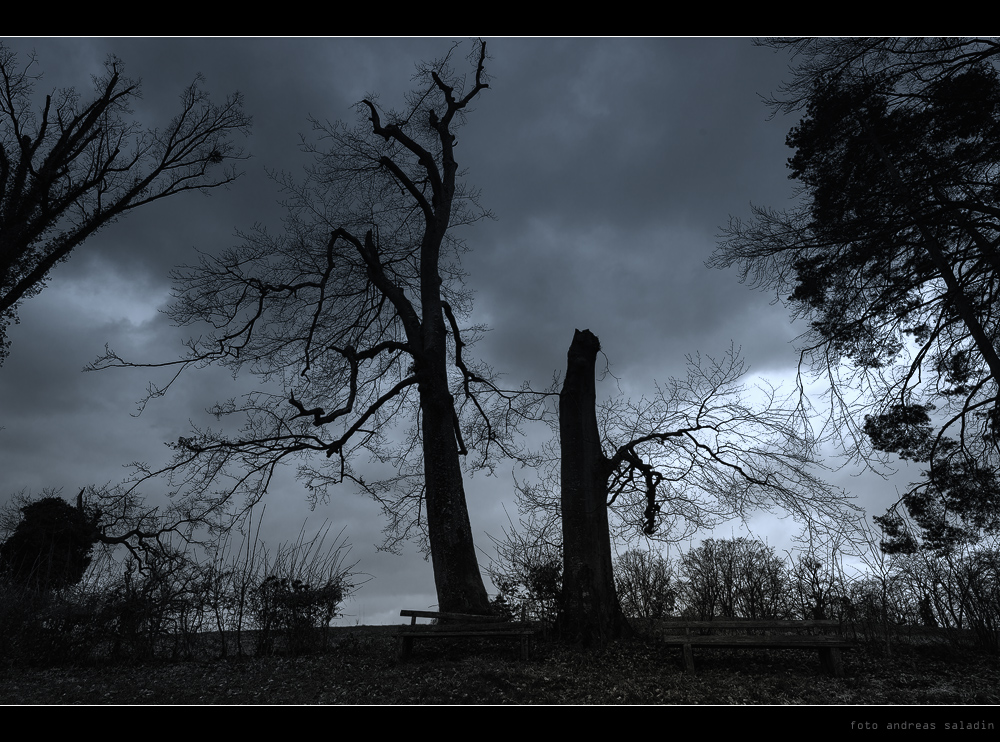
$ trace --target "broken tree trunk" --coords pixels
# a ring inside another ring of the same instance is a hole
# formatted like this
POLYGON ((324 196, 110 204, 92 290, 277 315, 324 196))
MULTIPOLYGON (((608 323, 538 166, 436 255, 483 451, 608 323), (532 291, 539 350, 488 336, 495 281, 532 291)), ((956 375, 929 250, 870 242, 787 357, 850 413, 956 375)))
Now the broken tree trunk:
POLYGON ((589 330, 577 331, 569 350, 566 376, 560 396, 561 502, 563 534, 563 600, 559 624, 564 638, 586 644, 601 644, 630 633, 630 627, 621 609, 614 582, 607 506, 609 463, 603 452, 597 424, 595 370, 600 341, 589 330))

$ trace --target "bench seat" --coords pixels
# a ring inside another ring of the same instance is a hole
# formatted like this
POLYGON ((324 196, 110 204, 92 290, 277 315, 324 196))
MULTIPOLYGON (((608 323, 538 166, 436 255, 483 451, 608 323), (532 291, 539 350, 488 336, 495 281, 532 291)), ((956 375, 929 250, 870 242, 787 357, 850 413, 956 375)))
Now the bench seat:
POLYGON ((658 636, 666 645, 681 646, 685 670, 694 671, 693 647, 756 649, 776 648, 783 649, 818 649, 823 668, 834 677, 844 677, 841 650, 853 649, 854 643, 840 635, 840 623, 834 620, 815 620, 797 621, 720 619, 711 621, 664 621, 659 624, 658 636), (802 631, 825 632, 831 633, 789 633, 802 631), (706 633, 724 631, 728 633, 706 633))
POLYGON ((520 657, 524 660, 529 659, 535 630, 525 623, 511 622, 498 622, 495 617, 465 614, 448 613, 428 611, 402 610, 400 616, 411 618, 411 624, 400 627, 399 634, 399 659, 404 660, 411 656, 414 639, 508 638, 518 639, 520 643, 520 657), (438 624, 416 624, 417 617, 438 620, 438 624))

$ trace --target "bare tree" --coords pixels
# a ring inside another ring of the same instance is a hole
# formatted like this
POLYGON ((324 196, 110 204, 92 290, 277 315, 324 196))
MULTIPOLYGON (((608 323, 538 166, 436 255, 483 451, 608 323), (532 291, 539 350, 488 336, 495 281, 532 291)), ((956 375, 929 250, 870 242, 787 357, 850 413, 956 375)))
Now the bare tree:
POLYGON ((32 54, 24 67, 19 67, 16 54, 0 42, 0 364, 6 356, 9 345, 5 328, 14 321, 19 303, 41 291, 51 270, 89 237, 137 207, 192 189, 204 192, 232 183, 239 175, 234 163, 245 156, 230 138, 236 133, 249 133, 251 119, 243 113, 243 97, 236 93, 219 105, 212 105, 199 77, 181 93, 179 114, 164 127, 145 129, 130 117, 130 104, 141 95, 139 83, 122 75, 123 61, 111 55, 105 64, 105 75, 95 80, 95 98, 85 103, 72 87, 46 96, 40 111, 35 111, 34 88, 41 75, 31 73, 37 59, 32 54))
POLYGON ((786 566, 772 548, 757 540, 740 537, 733 539, 706 539, 698 547, 687 552, 681 557, 682 597, 686 609, 700 620, 710 620, 716 617, 739 617, 751 619, 785 618, 789 612, 790 593, 786 566))
POLYGON ((629 618, 651 620, 664 618, 674 610, 678 591, 678 583, 674 563, 656 550, 629 549, 618 557, 615 562, 616 584, 623 610, 629 618))
MULTIPOLYGON (((813 553, 805 552, 796 559, 791 566, 790 574, 792 598, 795 602, 796 609, 805 619, 822 619, 835 618, 841 601, 844 596, 843 580, 838 572, 836 563, 824 563, 813 553)), ((834 560, 837 555, 831 555, 834 560)))
POLYGON ((688 378, 657 387, 654 398, 635 401, 614 400, 597 408, 594 364, 601 345, 591 331, 577 331, 569 350, 567 371, 559 402, 561 513, 563 528, 564 578, 563 625, 569 636, 600 641, 628 632, 612 577, 609 512, 613 512, 623 533, 639 529, 648 536, 658 534, 665 540, 675 540, 728 519, 747 516, 758 510, 778 510, 799 520, 813 539, 826 530, 838 530, 852 507, 844 493, 822 482, 812 471, 816 456, 808 430, 794 407, 783 406, 772 388, 759 388, 760 404, 748 402, 749 391, 739 382, 746 369, 734 350, 722 360, 690 359, 688 378))
MULTIPOLYGON (((209 324, 213 330, 190 341, 186 358, 161 365, 185 369, 213 364, 259 376, 261 387, 241 400, 219 404, 213 411, 219 418, 242 417, 243 428, 237 436, 204 429, 176 441, 174 461, 165 469, 140 471, 140 480, 167 475, 193 509, 221 508, 240 492, 251 506, 263 496, 278 465, 298 457, 299 473, 314 500, 326 499, 330 487, 350 481, 379 500, 389 518, 388 546, 414 534, 426 534, 441 611, 484 613, 490 609, 472 538, 463 482, 462 458, 472 467, 491 467, 495 454, 519 455, 511 435, 521 417, 523 395, 498 390, 489 368, 474 365, 465 353, 480 329, 460 327, 472 303, 463 285, 460 259, 464 246, 451 231, 489 215, 459 177, 455 134, 473 100, 487 87, 485 42, 471 51, 469 78, 451 70, 451 55, 417 68, 418 87, 407 98, 404 110, 383 110, 373 97, 359 102, 357 126, 313 122, 326 147, 307 147, 317 158, 304 183, 277 174, 288 211, 283 234, 273 235, 262 228, 243 236, 243 244, 176 272, 176 294, 169 314, 179 325, 209 324), (387 473, 383 479, 355 469, 359 454, 387 473)), ((141 365, 126 362, 110 351, 94 367, 141 365)), ((163 394, 168 386, 151 390, 151 397, 163 394)))

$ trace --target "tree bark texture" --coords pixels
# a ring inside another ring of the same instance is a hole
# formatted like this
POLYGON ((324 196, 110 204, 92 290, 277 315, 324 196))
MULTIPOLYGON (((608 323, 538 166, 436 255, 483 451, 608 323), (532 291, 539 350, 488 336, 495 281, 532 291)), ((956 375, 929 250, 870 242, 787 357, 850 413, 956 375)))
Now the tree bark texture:
POLYGON ((456 440, 453 400, 446 383, 431 383, 421 385, 421 399, 423 436, 422 440, 425 480, 425 499, 427 511, 427 528, 438 600, 438 610, 443 612, 489 614, 489 601, 481 575, 474 543, 465 495, 463 477, 456 440))
POLYGON ((560 396, 561 503, 563 532, 563 603, 561 607, 560 630, 565 638, 587 644, 602 644, 630 631, 627 621, 621 610, 614 581, 607 506, 609 463, 602 450, 596 415, 595 365, 600 346, 598 338, 588 330, 577 330, 569 350, 566 376, 560 396))

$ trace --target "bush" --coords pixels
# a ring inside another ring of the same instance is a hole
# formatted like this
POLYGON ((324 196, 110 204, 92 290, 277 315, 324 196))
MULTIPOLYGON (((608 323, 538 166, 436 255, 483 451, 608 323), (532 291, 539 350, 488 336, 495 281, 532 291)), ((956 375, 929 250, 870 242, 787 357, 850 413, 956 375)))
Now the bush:
POLYGON ((252 606, 258 631, 257 652, 262 653, 273 651, 275 633, 284 633, 290 652, 297 654, 325 645, 325 628, 338 614, 338 610, 344 598, 345 587, 340 580, 332 579, 319 586, 311 586, 301 580, 270 575, 257 588, 252 599, 252 606))
POLYGON ((491 602, 494 612, 499 616, 509 620, 536 621, 554 624, 558 615, 561 601, 563 561, 561 545, 557 530, 558 522, 547 519, 543 522, 532 517, 529 521, 521 521, 519 529, 511 522, 510 529, 504 529, 504 539, 489 536, 496 547, 497 559, 491 561, 487 571, 498 593, 491 602))
POLYGON ((16 585, 38 590, 57 590, 77 584, 81 580, 91 561, 91 551, 97 540, 97 532, 94 524, 82 507, 75 507, 58 497, 50 496, 20 506, 20 519, 9 536, 0 546, 0 572, 4 580, 16 585))
MULTIPOLYGON (((273 651, 278 637, 289 651, 299 653, 326 648, 328 637, 323 629, 333 620, 346 597, 356 588, 354 566, 343 561, 350 548, 340 535, 325 547, 329 526, 311 540, 280 545, 273 557, 253 540, 235 556, 228 553, 228 538, 216 543, 205 562, 197 561, 191 551, 175 549, 162 538, 159 552, 147 552, 140 564, 130 552, 123 561, 116 560, 113 548, 101 549, 99 559, 85 558, 89 566, 82 579, 66 570, 61 580, 50 579, 57 569, 33 570, 31 580, 0 580, 0 663, 12 666, 38 665, 49 666, 104 660, 135 662, 164 657, 187 658, 208 651, 226 656, 235 634, 235 648, 243 654, 242 631, 262 625, 260 651, 273 651)), ((0 512, 0 527, 11 533, 26 519, 38 525, 37 509, 28 508, 24 518, 8 510, 6 524, 0 512)), ((62 515, 56 522, 69 520, 66 510, 51 508, 62 515)))
POLYGON ((89 590, 77 588, 54 592, 5 583, 0 586, 0 658, 7 666, 55 666, 73 663, 86 663, 95 658, 109 632, 109 620, 114 614, 105 609, 105 596, 89 590))
POLYGON ((497 615, 509 620, 540 621, 554 624, 558 614, 562 588, 562 557, 556 550, 537 545, 535 549, 511 550, 503 563, 493 562, 489 571, 492 581, 499 592, 491 603, 497 615))
POLYGON ((277 637, 283 637, 285 648, 295 654, 326 649, 328 637, 326 629, 339 612, 344 599, 359 586, 354 581, 356 563, 348 565, 345 561, 350 549, 341 531, 329 546, 323 547, 329 534, 329 526, 323 527, 311 541, 304 540, 304 525, 297 541, 280 545, 273 556, 263 550, 255 550, 253 559, 234 569, 232 578, 233 594, 230 603, 237 607, 237 617, 248 611, 251 624, 258 630, 254 648, 258 654, 277 651, 277 637))

